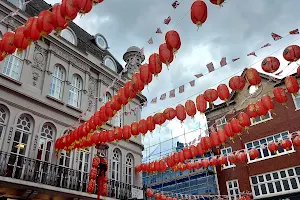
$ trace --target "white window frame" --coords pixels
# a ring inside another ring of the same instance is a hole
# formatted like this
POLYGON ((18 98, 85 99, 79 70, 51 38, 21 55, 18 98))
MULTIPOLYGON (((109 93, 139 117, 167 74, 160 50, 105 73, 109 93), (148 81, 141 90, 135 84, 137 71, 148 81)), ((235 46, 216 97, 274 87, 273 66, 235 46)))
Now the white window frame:
POLYGON ((290 150, 287 150, 283 149, 283 152, 279 152, 279 150, 275 155, 268 150, 267 145, 272 142, 278 142, 284 139, 290 139, 289 136, 289 131, 282 131, 284 132, 277 133, 273 135, 268 136, 254 141, 248 142, 244 145, 247 150, 248 163, 252 163, 273 158, 284 155, 293 153, 295 152, 294 147, 293 145, 290 150), (260 153, 260 157, 262 158, 258 158, 254 160, 251 160, 248 151, 253 148, 254 146, 260 153), (265 144, 265 148, 264 150, 268 152, 269 156, 265 156, 261 147, 262 144, 265 144), (266 143, 261 142, 265 139, 266 143))
POLYGON ((226 181, 226 185, 228 194, 228 199, 231 200, 237 200, 242 196, 240 195, 241 191, 240 193, 239 183, 237 179, 233 179, 235 180, 226 181), (230 188, 229 188, 229 184, 230 184, 234 187, 230 188), (238 194, 236 194, 236 189, 238 190, 238 194), (230 191, 233 191, 233 194, 230 193, 230 191), (237 186, 234 186, 235 182, 237 186))
POLYGON ((65 70, 62 66, 58 65, 55 65, 54 68, 51 79, 49 94, 52 97, 61 100, 63 97, 63 93, 65 81, 66 74, 65 70))
POLYGON ((295 166, 295 167, 283 169, 277 171, 273 171, 262 174, 260 174, 253 176, 249 177, 249 179, 252 191, 253 196, 255 199, 266 198, 288 194, 295 193, 300 191, 300 180, 299 182, 300 176, 300 172, 298 176, 295 169, 300 167, 299 166, 295 166), (297 189, 293 189, 292 187, 291 180, 294 178, 298 187, 297 189), (266 194, 262 194, 261 185, 265 185, 267 193, 266 194), (285 190, 283 182, 287 181, 288 184, 290 189, 289 190, 285 190), (256 195, 255 192, 254 187, 258 185, 258 188, 260 195, 256 195), (269 185, 267 185, 271 183, 273 187, 274 193, 270 193, 269 185), (281 190, 282 191, 277 192, 277 188, 276 183, 279 182, 281 190), (256 177, 257 181, 256 185, 252 181, 252 177, 256 177), (293 171, 293 175, 291 177, 289 174, 290 169, 291 170, 293 171), (259 177, 263 177, 263 182, 259 182, 259 177), (286 176, 282 178, 281 172, 284 172, 286 176), (277 174, 278 178, 274 179, 274 174, 277 174), (269 176, 271 180, 267 180, 267 176, 269 176))
POLYGON ((107 55, 104 59, 104 65, 111 70, 115 72, 117 72, 117 66, 115 61, 112 57, 108 56, 107 55), (106 63, 107 60, 110 60, 112 62, 113 66, 108 66, 106 63))
POLYGON ((77 44, 77 38, 73 30, 69 28, 65 28, 67 29, 62 30, 60 34, 60 37, 65 39, 67 41, 76 46, 77 44), (71 41, 67 38, 63 36, 64 32, 68 32, 73 38, 72 37, 72 41, 71 41))
POLYGON ((119 111, 115 114, 115 116, 110 120, 110 124, 117 127, 122 127, 123 123, 122 122, 122 116, 123 112, 119 111))
POLYGON ((40 149, 42 153, 41 155, 41 159, 40 160, 37 156, 37 159, 42 161, 44 162, 51 163, 52 159, 53 147, 53 141, 55 137, 55 130, 53 126, 49 124, 45 123, 42 128, 39 141, 38 151, 38 153, 40 149), (51 144, 49 154, 49 160, 46 160, 45 157, 47 151, 47 145, 49 141, 51 144), (46 126, 50 127, 53 130, 50 130, 52 133, 47 134, 44 132, 43 131, 46 126), (44 141, 43 146, 44 144, 43 148, 40 148, 40 145, 42 141, 44 141), (51 135, 51 138, 47 136, 50 135, 51 135), (45 136, 41 134, 46 134, 46 136, 45 136))
POLYGON ((85 148, 87 149, 83 149, 77 150, 78 154, 78 163, 77 168, 79 172, 80 170, 80 175, 79 180, 82 186, 82 188, 81 186, 82 191, 86 191, 87 186, 88 182, 88 177, 90 172, 91 166, 92 155, 91 150, 90 148, 85 148), (86 172, 84 169, 86 164, 87 166, 86 172), (82 154, 82 159, 81 157, 82 154), (80 166, 81 163, 81 168, 80 166))
POLYGON ((266 116, 269 115, 269 118, 262 119, 262 116, 259 116, 260 120, 261 121, 253 121, 252 117, 251 120, 250 118, 251 124, 250 126, 252 126, 265 122, 273 119, 271 112, 269 111, 267 115, 266 113, 266 116))
POLYGON ((2 72, 5 75, 13 79, 18 81, 20 80, 24 62, 25 56, 26 51, 24 51, 21 53, 20 53, 16 51, 14 54, 10 55, 7 56, 4 61, 4 64, 2 72))
MULTIPOLYGON (((0 105, 0 111, 1 109, 0 116, 0 145, 3 147, 2 143, 4 138, 5 138, 5 135, 6 131, 9 118, 10 117, 8 109, 4 106, 0 105), (3 116, 4 115, 6 116, 3 116)), ((0 147, 0 151, 2 150, 0 147)))
POLYGON ((227 122, 227 121, 225 117, 223 117, 218 119, 214 122, 216 122, 216 127, 218 131, 220 128, 220 127, 223 128, 225 124, 226 126, 227 122))
POLYGON ((79 108, 80 108, 81 104, 82 95, 83 81, 81 77, 77 74, 74 74, 72 77, 72 81, 69 89, 68 100, 68 104, 74 107, 79 108))
MULTIPOLYGON (((226 148, 222 148, 221 151, 221 155, 228 157, 227 156, 234 151, 232 151, 232 147, 228 147, 226 148)), ((231 168, 236 167, 236 165, 232 163, 230 163, 227 159, 227 164, 226 164, 222 166, 222 170, 228 169, 231 168)))
POLYGON ((111 179, 119 182, 123 181, 121 179, 122 176, 121 175, 122 169, 121 171, 122 161, 122 154, 119 149, 115 148, 112 153, 113 153, 112 157, 111 161, 112 159, 111 174, 111 179), (117 153, 118 155, 118 160, 115 159, 114 154, 117 153), (114 174, 114 178, 113 176, 114 174))
POLYGON ((300 110, 300 104, 299 102, 299 107, 297 106, 296 99, 298 100, 299 99, 300 101, 300 91, 298 91, 298 93, 296 94, 298 94, 296 98, 294 95, 292 95, 295 107, 295 111, 300 110))
POLYGON ((132 154, 127 154, 126 156, 125 171, 125 183, 131 185, 133 185, 133 183, 134 177, 133 179, 134 173, 133 169, 134 165, 134 158, 132 154), (129 164, 127 159, 129 159, 127 158, 131 159, 131 163, 129 164), (131 175, 128 174, 130 173, 131 175))

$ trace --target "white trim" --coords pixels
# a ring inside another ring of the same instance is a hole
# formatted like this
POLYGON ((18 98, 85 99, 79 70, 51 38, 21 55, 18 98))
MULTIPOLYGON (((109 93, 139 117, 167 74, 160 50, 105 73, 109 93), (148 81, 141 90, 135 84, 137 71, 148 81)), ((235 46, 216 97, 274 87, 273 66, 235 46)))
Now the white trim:
MULTIPOLYGON (((226 148, 220 149, 221 153, 221 155, 223 155, 227 157, 231 152, 232 154, 232 147, 228 147, 226 148), (227 153, 225 155, 223 152, 224 149, 227 153), (228 153, 228 151, 230 148, 230 153, 228 153)), ((221 169, 222 170, 224 170, 236 167, 236 165, 231 163, 228 161, 227 160, 227 164, 222 166, 221 169)))
POLYGON ((245 144, 245 149, 247 149, 247 151, 250 149, 254 147, 260 151, 260 156, 261 154, 262 158, 258 158, 254 160, 251 160, 248 152, 247 152, 248 164, 258 162, 260 161, 269 159, 274 158, 288 154, 290 154, 296 152, 294 149, 294 148, 293 144, 292 147, 289 151, 285 150, 282 152, 278 152, 274 155, 273 156, 269 150, 268 150, 267 146, 265 147, 268 151, 269 156, 265 157, 261 151, 263 151, 260 147, 261 146, 260 141, 262 140, 266 140, 266 143, 263 143, 266 145, 270 143, 270 142, 277 141, 275 142, 281 141, 276 139, 275 140, 275 136, 280 135, 282 141, 282 134, 285 133, 289 134, 289 131, 284 131, 282 132, 281 132, 271 135, 261 138, 260 138, 256 140, 250 141, 246 143, 245 144), (253 142, 257 142, 259 143, 259 148, 258 146, 254 146, 253 142), (271 141, 269 141, 266 139, 270 137, 273 137, 273 140, 271 141), (252 146, 248 148, 247 145, 249 144, 252 143, 252 146))
POLYGON ((103 35, 98 33, 98 34, 95 35, 95 42, 98 47, 103 50, 107 50, 108 48, 108 43, 106 39, 103 35), (102 46, 98 43, 97 39, 100 38, 102 38, 104 40, 105 44, 105 48, 101 47, 102 46))
POLYGON ((294 166, 296 167, 287 168, 279 170, 267 172, 268 173, 259 174, 252 176, 249 177, 250 184, 252 191, 252 192, 254 199, 258 199, 271 197, 283 195, 288 194, 295 193, 300 191, 300 183, 299 178, 300 180, 300 173, 298 176, 296 173, 296 168, 300 166, 294 166), (295 189, 292 188, 292 185, 290 180, 292 179, 294 178, 298 187, 295 189), (284 189, 283 181, 287 181, 289 187, 289 191, 284 189), (265 185, 267 194, 262 194, 261 187, 259 187, 259 186, 264 185, 265 185), (270 193, 268 185, 268 184, 272 183, 272 188, 273 186, 274 193, 270 193), (259 192, 261 195, 256 196, 254 188, 256 186, 258 186, 259 192), (283 191, 277 192, 277 186, 275 185, 276 181, 280 183, 280 189, 283 191), (279 178, 280 176, 281 177, 280 172, 281 172, 284 171, 286 176, 284 178, 279 178), (256 177, 257 179, 257 183, 255 184, 252 183, 252 177, 256 177), (292 169, 293 171, 293 176, 288 175, 288 170, 289 170, 292 169), (258 179, 259 176, 262 176, 264 180, 263 182, 259 182, 258 179), (274 179, 273 175, 275 173, 278 175, 278 179, 274 179), (266 180, 266 175, 270 175, 271 180, 266 180))
POLYGON ((240 189, 238 179, 236 179, 232 180, 226 181, 226 185, 227 189, 228 197, 229 200, 238 200, 240 197, 240 189), (234 193, 232 196, 229 191, 232 190, 234 191, 234 193), (229 188, 229 183, 231 183, 233 187, 231 188, 229 188), (238 194, 235 194, 235 190, 238 189, 238 194), (234 186, 234 183, 238 184, 237 185, 237 187, 234 186))
POLYGON ((253 126, 261 123, 266 122, 273 119, 271 112, 269 111, 268 113, 270 117, 263 120, 262 119, 261 115, 260 118, 261 120, 258 122, 255 121, 254 123, 252 118, 249 120, 251 121, 251 125, 249 126, 253 126))
MULTIPOLYGON (((300 110, 300 105, 298 109, 298 106, 297 108, 296 101, 295 102, 296 98, 292 93, 291 97, 292 96, 295 107, 295 111, 296 111, 300 110)), ((300 99, 300 91, 298 91, 298 96, 296 97, 300 99)))
POLYGON ((67 28, 62 30, 59 36, 70 43, 76 46, 77 46, 78 42, 77 37, 75 33, 71 28, 67 27, 67 28), (74 43, 70 41, 64 37, 62 35, 63 31, 70 31, 71 35, 72 34, 74 41, 74 43))
POLYGON ((221 128, 225 127, 223 126, 227 124, 227 119, 224 117, 220 118, 215 120, 216 125, 216 129, 219 130, 219 127, 223 127, 221 128), (224 124, 223 122, 222 124, 223 120, 225 120, 224 124))

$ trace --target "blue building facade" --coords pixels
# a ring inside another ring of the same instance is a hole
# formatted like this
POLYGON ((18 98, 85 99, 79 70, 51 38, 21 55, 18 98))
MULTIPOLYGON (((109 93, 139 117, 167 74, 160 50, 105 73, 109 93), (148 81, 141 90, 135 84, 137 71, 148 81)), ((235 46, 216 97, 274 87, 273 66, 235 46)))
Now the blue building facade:
MULTIPOLYGON (((143 183, 147 188, 151 188, 155 190, 162 191, 167 193, 169 192, 174 193, 191 195, 218 194, 217 178, 213 167, 209 167, 206 171, 202 168, 198 170, 196 169, 192 171, 187 170, 183 172, 180 171, 176 172, 170 170, 165 171, 167 172, 154 174, 143 173, 143 183)), ((184 143, 177 142, 176 152, 184 148, 184 143)), ((209 153, 204 156, 209 158, 211 155, 209 153)), ((199 159, 201 158, 196 158, 199 159)))

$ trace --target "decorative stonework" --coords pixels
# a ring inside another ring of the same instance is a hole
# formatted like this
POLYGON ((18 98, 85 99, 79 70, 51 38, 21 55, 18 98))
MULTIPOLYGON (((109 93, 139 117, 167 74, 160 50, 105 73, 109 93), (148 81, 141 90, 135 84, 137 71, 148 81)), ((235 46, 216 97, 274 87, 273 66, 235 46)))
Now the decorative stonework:
POLYGON ((10 127, 8 136, 7 143, 10 143, 10 141, 12 137, 13 127, 10 127))
POLYGON ((87 95, 88 93, 88 110, 90 113, 93 106, 93 104, 95 101, 97 86, 97 79, 96 79, 90 75, 89 76, 89 81, 87 95))
POLYGON ((38 135, 35 135, 34 139, 33 150, 34 151, 35 151, 37 146, 38 140, 38 135))
POLYGON ((34 42, 35 46, 34 52, 33 55, 33 62, 31 66, 32 66, 32 72, 33 78, 32 76, 33 81, 33 85, 36 87, 39 80, 39 76, 40 78, 42 76, 42 72, 46 70, 45 69, 47 61, 48 55, 48 51, 40 46, 38 43, 39 42, 34 42))

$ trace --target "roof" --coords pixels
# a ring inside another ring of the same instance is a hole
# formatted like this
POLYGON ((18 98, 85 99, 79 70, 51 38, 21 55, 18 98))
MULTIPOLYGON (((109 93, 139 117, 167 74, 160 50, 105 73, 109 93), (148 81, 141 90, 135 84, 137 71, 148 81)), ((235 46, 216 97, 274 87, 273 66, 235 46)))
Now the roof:
MULTIPOLYGON (((84 52, 89 52, 95 56, 99 58, 103 58, 108 55, 114 58, 114 56, 107 50, 103 50, 99 48, 96 44, 94 37, 95 39, 95 37, 87 32, 75 23, 70 21, 69 26, 75 34, 78 42, 76 48, 84 52)), ((53 6, 49 4, 42 0, 34 0, 27 4, 25 12, 29 14, 31 16, 37 16, 41 11, 50 9, 53 6)), ((115 59, 114 60, 116 61, 117 69, 117 73, 120 73, 123 69, 122 65, 115 59)))

